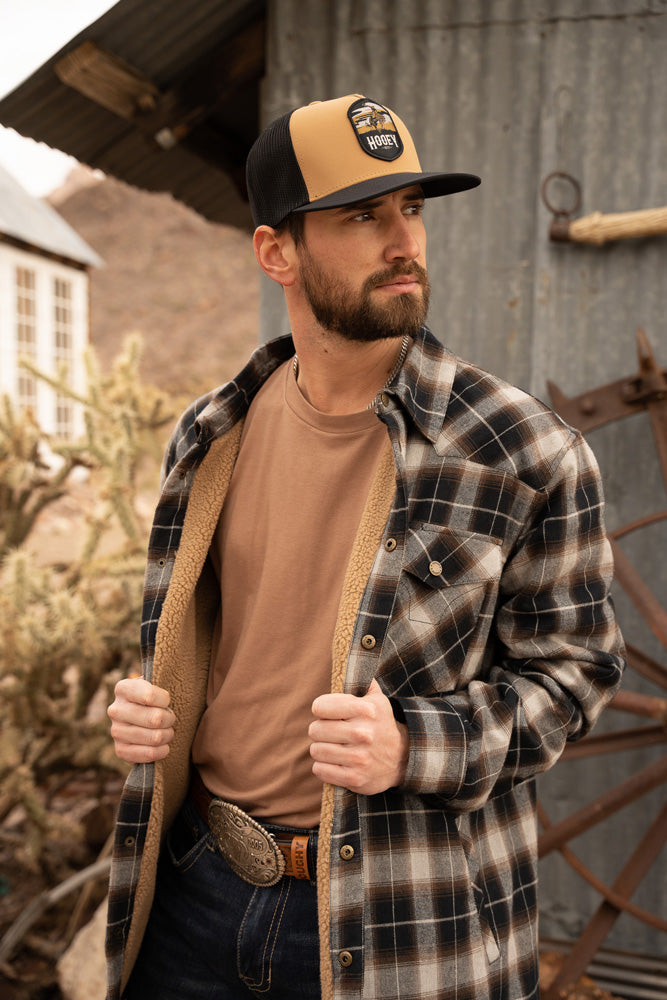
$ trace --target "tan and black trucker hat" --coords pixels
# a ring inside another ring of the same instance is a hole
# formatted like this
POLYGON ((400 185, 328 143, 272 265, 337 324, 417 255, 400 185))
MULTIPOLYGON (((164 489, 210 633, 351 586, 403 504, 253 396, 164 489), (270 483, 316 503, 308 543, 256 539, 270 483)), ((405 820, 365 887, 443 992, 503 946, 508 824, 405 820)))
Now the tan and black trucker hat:
POLYGON ((264 129, 253 145, 247 158, 246 177, 251 209, 255 225, 278 226, 290 213, 323 210, 355 203, 419 182, 427 199, 477 187, 481 178, 467 173, 426 173, 422 171, 412 138, 399 116, 384 106, 357 93, 327 101, 315 102, 287 113, 264 129))

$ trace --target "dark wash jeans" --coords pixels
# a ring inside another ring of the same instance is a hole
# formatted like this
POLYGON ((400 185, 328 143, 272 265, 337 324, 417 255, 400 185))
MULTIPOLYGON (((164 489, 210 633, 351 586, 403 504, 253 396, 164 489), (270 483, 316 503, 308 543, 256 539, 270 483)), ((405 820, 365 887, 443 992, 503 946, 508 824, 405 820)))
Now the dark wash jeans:
MULTIPOLYGON (((186 802, 170 831, 159 861, 155 900, 138 960, 124 996, 126 1000, 248 1000, 252 996, 278 1000, 320 1000, 319 942, 315 885, 286 875, 273 887, 254 887, 237 876, 214 847, 211 832, 190 802, 186 802)), ((286 829, 268 826, 269 830, 286 829)))

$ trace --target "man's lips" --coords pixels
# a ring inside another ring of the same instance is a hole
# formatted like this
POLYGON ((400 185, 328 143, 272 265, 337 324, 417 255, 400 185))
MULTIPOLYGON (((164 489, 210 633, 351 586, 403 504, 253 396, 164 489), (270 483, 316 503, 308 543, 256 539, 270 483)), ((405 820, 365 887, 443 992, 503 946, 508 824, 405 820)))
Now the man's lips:
POLYGON ((421 287, 421 280, 416 276, 411 274, 409 275, 398 275, 378 283, 375 287, 382 290, 397 294, 415 291, 421 287))

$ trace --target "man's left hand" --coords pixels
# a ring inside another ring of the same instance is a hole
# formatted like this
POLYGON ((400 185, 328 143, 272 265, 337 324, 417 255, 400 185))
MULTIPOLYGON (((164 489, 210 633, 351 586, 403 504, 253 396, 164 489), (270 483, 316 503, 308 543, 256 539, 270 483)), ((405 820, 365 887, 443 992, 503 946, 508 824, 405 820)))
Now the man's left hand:
POLYGON ((326 694, 315 699, 311 708, 316 719, 307 730, 311 740, 310 754, 314 761, 312 771, 321 781, 347 788, 358 794, 372 795, 401 784, 406 770, 408 755, 408 738, 407 727, 395 719, 390 702, 374 678, 365 696, 359 697, 347 694, 326 694))

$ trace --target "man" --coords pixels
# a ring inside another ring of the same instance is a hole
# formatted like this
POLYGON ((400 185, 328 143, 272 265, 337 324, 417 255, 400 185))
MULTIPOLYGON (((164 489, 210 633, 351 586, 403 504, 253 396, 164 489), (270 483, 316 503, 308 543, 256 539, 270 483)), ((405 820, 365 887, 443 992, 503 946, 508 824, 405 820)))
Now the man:
POLYGON ((237 379, 199 401, 184 415, 169 445, 149 553, 143 633, 144 678, 120 681, 109 714, 118 755, 135 763, 121 804, 110 894, 110 998, 160 998, 438 998, 516 1000, 537 996, 535 776, 556 762, 566 742, 587 732, 621 681, 622 646, 607 593, 613 567, 604 532, 598 471, 583 438, 532 397, 450 354, 424 327, 429 288, 425 259, 424 199, 475 187, 476 176, 422 172, 409 132, 395 113, 358 94, 300 108, 269 126, 251 149, 247 172, 258 264, 284 291, 293 335, 260 348, 237 379))

